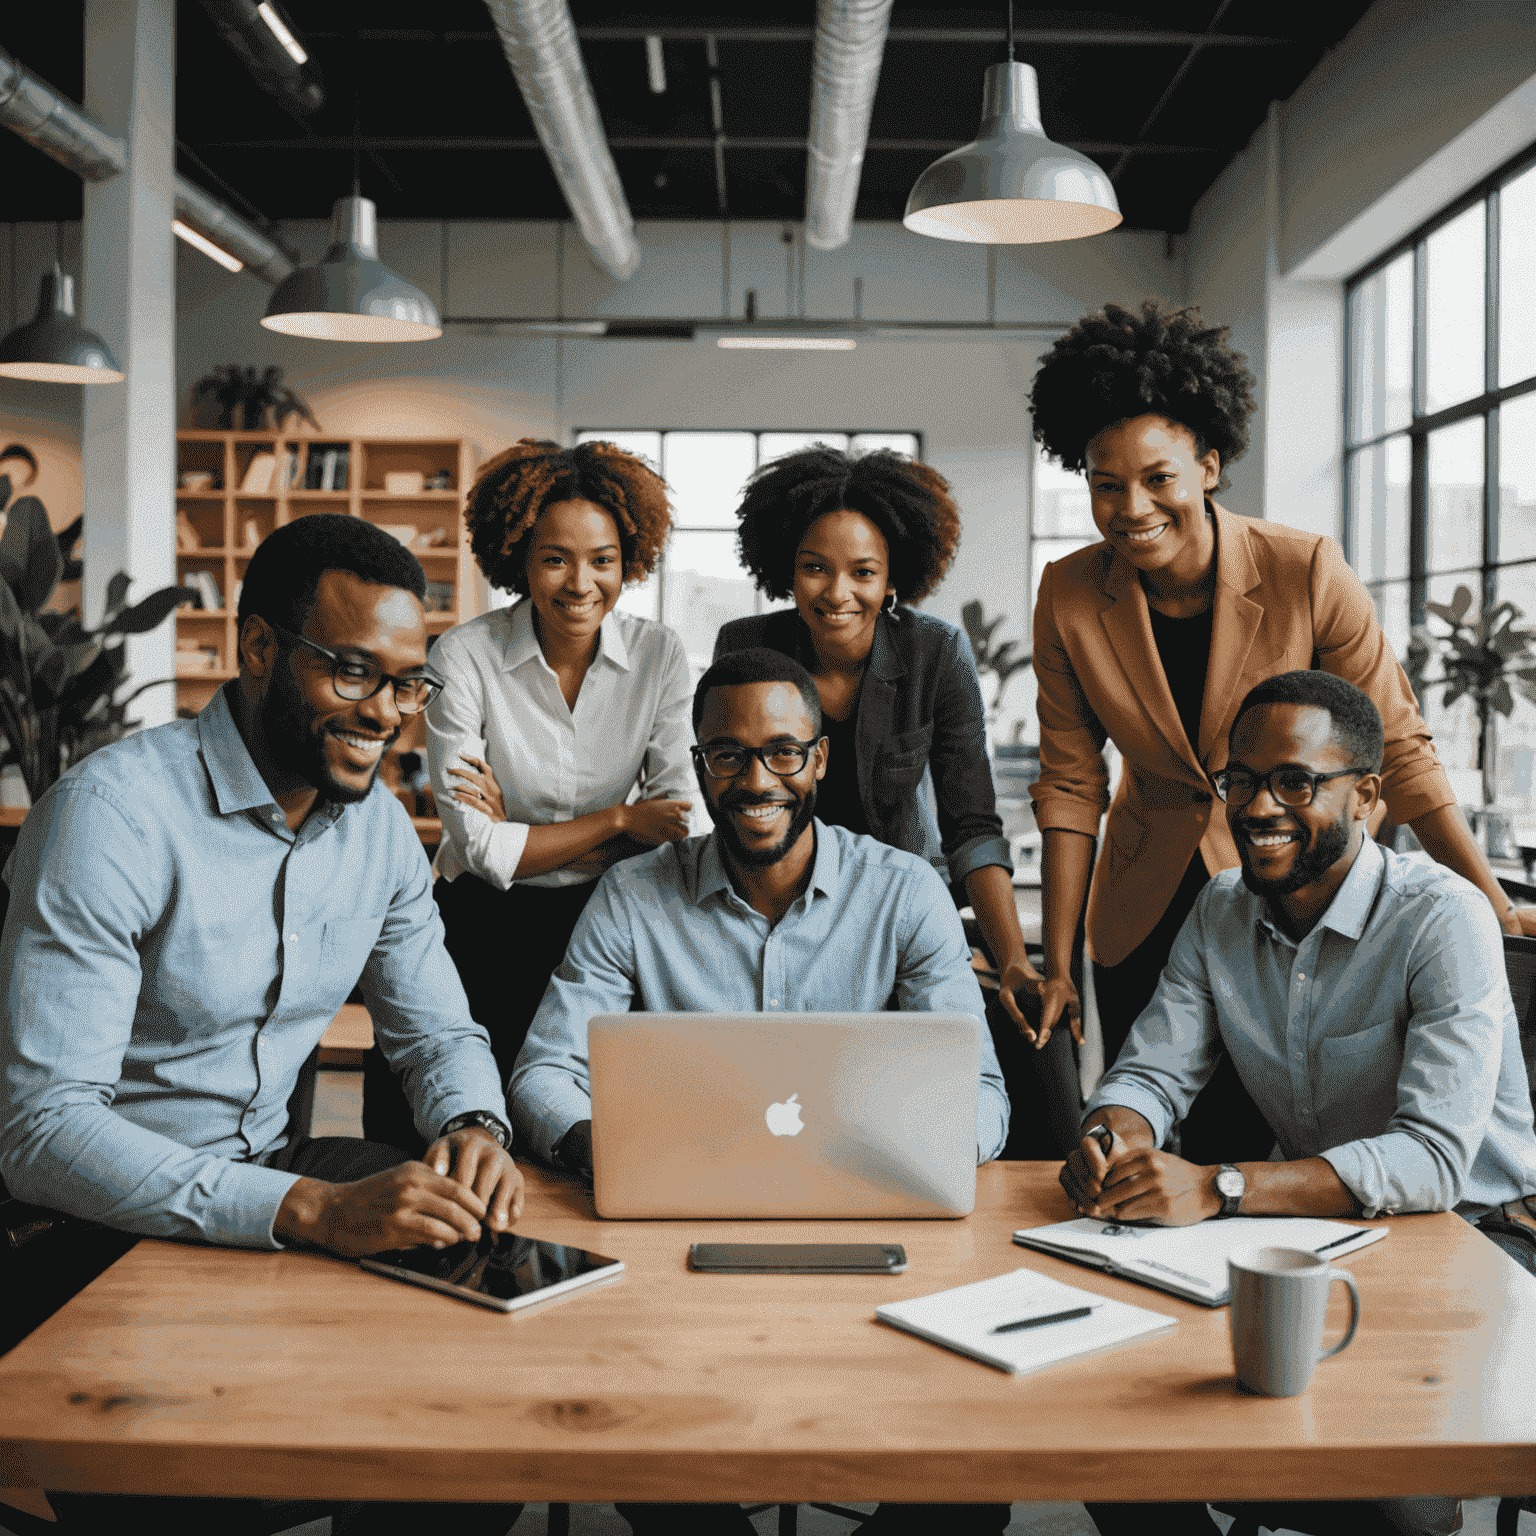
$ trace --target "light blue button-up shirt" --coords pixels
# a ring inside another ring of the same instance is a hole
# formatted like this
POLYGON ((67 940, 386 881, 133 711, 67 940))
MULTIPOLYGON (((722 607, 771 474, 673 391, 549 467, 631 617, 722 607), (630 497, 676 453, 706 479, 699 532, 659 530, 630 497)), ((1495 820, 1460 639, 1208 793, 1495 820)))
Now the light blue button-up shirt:
POLYGON ((672 843, 613 866, 599 881, 541 1004, 510 1079, 508 1095, 518 1136, 546 1159, 573 1124, 591 1116, 586 1026, 594 1015, 629 1011, 882 1013, 894 994, 900 1011, 970 1014, 982 1023, 977 1132, 979 1161, 997 1157, 1007 1136, 1009 1106, 960 920, 945 885, 926 861, 872 839, 815 821, 816 851, 810 883, 775 926, 735 893, 712 834, 672 843))
POLYGON ((286 1144, 287 1102, 301 1066, 359 978, 380 1044, 403 1078, 423 1135, 472 1108, 501 1112, 503 1095, 485 1032, 470 1019, 460 980, 444 949, 426 859, 401 804, 381 786, 353 805, 319 804, 294 834, 249 755, 221 691, 196 719, 146 730, 89 756, 60 779, 29 813, 4 876, 12 895, 0 949, 0 1176, 14 1196, 146 1235, 275 1248, 271 1224, 295 1177, 257 1162, 286 1144))
POLYGON ((1485 895, 1446 867, 1400 856, 1367 839, 1327 910, 1299 944, 1287 937, 1235 869, 1220 872, 1205 887, 1177 937, 1158 988, 1088 1107, 1119 1103, 1145 1116, 1159 1142, 1190 1105, 1225 1051, 1275 1135, 1284 1160, 1324 1156, 1368 1216, 1453 1208, 1472 1218, 1536 1188, 1536 1143, 1529 1087, 1504 965, 1501 930, 1485 895))

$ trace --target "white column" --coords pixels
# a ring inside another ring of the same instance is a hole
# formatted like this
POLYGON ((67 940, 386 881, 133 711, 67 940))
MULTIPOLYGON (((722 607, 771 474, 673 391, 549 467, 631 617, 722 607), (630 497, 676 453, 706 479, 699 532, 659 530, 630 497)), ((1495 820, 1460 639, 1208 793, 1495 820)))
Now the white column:
MULTIPOLYGON (((120 570, 131 576, 130 602, 175 582, 175 304, 173 235, 175 0, 85 0, 85 109, 129 145, 127 170, 108 182, 84 185, 83 323, 103 336, 127 371, 122 385, 84 387, 82 446, 84 532, 82 610, 87 626, 101 622, 109 579, 120 570)), ((131 686, 174 675, 174 625, 167 621, 156 632, 129 640, 131 686)), ((174 718, 174 686, 147 692, 134 706, 133 716, 151 725, 174 718)))

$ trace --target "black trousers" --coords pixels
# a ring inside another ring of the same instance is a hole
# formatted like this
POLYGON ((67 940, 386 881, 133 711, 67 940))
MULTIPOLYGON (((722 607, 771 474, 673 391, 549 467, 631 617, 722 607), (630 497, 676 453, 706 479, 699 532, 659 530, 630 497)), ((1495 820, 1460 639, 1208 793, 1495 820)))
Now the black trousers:
MULTIPOLYGON (((437 879, 433 891, 445 929, 445 944, 464 986, 472 1017, 487 1030, 504 1088, 553 971, 563 959, 571 934, 597 882, 565 887, 516 885, 504 891, 472 875, 462 874, 452 881, 437 879)), ((419 1157, 429 1142, 418 1134, 405 1092, 377 1045, 365 1053, 363 1075, 363 1128, 365 1137, 404 1148, 419 1157)))
MULTIPOLYGON (((1136 1019, 1151 1000, 1176 937, 1199 894, 1210 878, 1197 848, 1167 909, 1147 937, 1117 966, 1093 965, 1095 996, 1103 1039, 1106 1069, 1114 1063, 1136 1019)), ((1196 1099, 1180 1128, 1179 1155, 1196 1164, 1266 1160, 1275 1138, 1240 1079, 1230 1058, 1224 1054, 1214 1074, 1196 1099)))
MULTIPOLYGON (((119 1529, 154 1529, 162 1536, 265 1536, 330 1515, 334 1536, 415 1536, 420 1531, 451 1530, 459 1536, 502 1536, 520 1516, 522 1504, 346 1503, 299 1499, 271 1500, 87 1494, 48 1492, 61 1531, 98 1532, 119 1529)), ((135 1245, 136 1237, 87 1223, 66 1221, 33 1239, 14 1257, 26 1261, 30 1249, 56 1235, 63 1240, 32 1256, 36 1269, 28 1284, 71 1286, 67 1293, 52 1296, 54 1311, 135 1245)), ((408 1156, 401 1149, 352 1137, 302 1138, 264 1161, 266 1166, 335 1183, 353 1182, 396 1166, 408 1156)))

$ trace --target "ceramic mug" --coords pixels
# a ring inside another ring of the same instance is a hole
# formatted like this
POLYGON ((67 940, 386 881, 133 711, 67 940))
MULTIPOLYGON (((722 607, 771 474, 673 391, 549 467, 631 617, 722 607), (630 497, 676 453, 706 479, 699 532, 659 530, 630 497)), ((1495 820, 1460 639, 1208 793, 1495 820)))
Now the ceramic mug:
POLYGON ((1276 1247, 1262 1247, 1237 1251, 1228 1258, 1230 1293, 1229 1320, 1237 1378, 1241 1387, 1258 1394, 1277 1397, 1295 1396, 1305 1392, 1316 1364, 1343 1351, 1354 1337, 1360 1317, 1359 1293, 1351 1273, 1331 1267, 1326 1260, 1309 1251, 1276 1247), (1346 1284, 1351 1298, 1351 1318, 1342 1338, 1332 1349, 1319 1353, 1331 1284, 1336 1281, 1346 1284))

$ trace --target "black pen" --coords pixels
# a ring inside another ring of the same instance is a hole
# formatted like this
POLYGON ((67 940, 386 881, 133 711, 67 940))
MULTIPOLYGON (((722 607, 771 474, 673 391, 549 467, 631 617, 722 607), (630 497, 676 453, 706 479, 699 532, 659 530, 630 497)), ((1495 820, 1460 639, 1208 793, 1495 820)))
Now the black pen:
POLYGON ((990 1329, 989 1334, 1003 1334, 1026 1330, 1059 1322, 1077 1319, 1088 1316, 1094 1309, 1090 1304, 1075 1308, 1007 1323, 990 1329))
POLYGON ((1313 1251, 1315 1255, 1320 1254, 1343 1245, 1354 1240, 1360 1236, 1364 1235, 1364 1229, 1358 1229, 1348 1233, 1313 1251))

